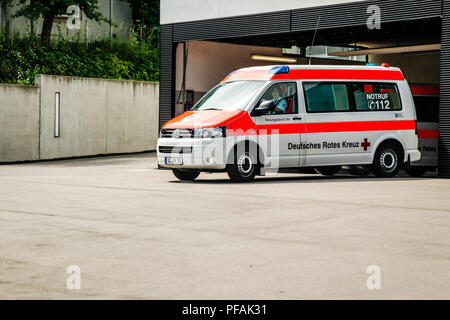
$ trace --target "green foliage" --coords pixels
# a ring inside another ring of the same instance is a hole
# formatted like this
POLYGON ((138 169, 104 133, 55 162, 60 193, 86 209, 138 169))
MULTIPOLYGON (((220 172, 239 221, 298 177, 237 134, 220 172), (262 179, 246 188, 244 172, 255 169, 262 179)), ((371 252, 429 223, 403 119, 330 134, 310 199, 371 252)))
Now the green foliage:
POLYGON ((160 0, 120 0, 128 3, 132 11, 132 19, 134 28, 138 37, 138 39, 143 38, 147 38, 150 33, 155 41, 159 41, 160 29, 160 0))
POLYGON ((18 84, 34 84, 35 76, 41 74, 118 79, 146 81, 158 81, 159 75, 159 42, 153 40, 154 34, 147 37, 139 37, 136 32, 132 32, 128 43, 112 43, 108 40, 92 42, 87 44, 78 42, 70 42, 63 39, 49 46, 42 46, 37 39, 31 37, 27 38, 14 37, 13 39, 7 39, 4 35, 0 35, 0 82, 18 84))
POLYGON ((42 26, 41 39, 42 44, 49 45, 50 43, 50 39, 53 22, 56 16, 67 13, 68 6, 77 5, 89 19, 94 20, 98 22, 103 21, 109 23, 113 23, 104 17, 99 10, 98 4, 98 0, 19 0, 15 2, 12 0, 0 0, 0 4, 6 5, 19 8, 13 17, 24 17, 33 21, 41 17, 44 19, 42 26))
POLYGON ((155 26, 159 26, 160 10, 160 0, 120 0, 126 2, 131 6, 132 12, 132 17, 133 21, 137 24, 142 24, 150 28, 155 26))
POLYGON ((85 15, 90 19, 97 21, 108 21, 98 10, 98 0, 18 0, 16 3, 12 0, 0 0, 0 3, 12 6, 17 6, 20 8, 14 15, 14 17, 18 17, 22 16, 29 19, 35 20, 42 16, 43 17, 51 15, 53 16, 63 14, 65 14, 67 9, 70 5, 78 5, 85 15))

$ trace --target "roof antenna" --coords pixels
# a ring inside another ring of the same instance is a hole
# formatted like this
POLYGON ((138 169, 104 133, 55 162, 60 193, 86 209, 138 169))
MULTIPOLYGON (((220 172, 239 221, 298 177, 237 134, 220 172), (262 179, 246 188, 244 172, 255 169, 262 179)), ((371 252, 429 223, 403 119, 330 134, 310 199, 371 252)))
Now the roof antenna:
MULTIPOLYGON (((321 16, 319 15, 317 22, 317 23, 314 34, 311 47, 311 52, 312 52, 315 41, 316 36, 320 22, 321 16)), ((312 59, 311 53, 310 52, 309 62, 309 66, 311 65, 312 59)))

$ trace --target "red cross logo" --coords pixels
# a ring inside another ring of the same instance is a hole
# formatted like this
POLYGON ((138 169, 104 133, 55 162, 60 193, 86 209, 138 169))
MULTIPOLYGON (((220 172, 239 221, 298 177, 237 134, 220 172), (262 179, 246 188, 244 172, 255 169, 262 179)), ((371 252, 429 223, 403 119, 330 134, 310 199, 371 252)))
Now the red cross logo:
POLYGON ((371 145, 367 138, 365 138, 361 145, 364 149, 364 151, 367 151, 368 149, 371 145))

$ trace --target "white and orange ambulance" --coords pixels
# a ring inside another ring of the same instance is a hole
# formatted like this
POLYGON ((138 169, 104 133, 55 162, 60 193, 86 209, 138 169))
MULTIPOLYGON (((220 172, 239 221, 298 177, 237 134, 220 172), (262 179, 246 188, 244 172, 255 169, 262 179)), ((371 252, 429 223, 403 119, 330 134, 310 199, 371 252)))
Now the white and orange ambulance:
POLYGON ((313 168, 325 175, 332 175, 338 172, 342 166, 359 167, 369 166, 378 177, 393 177, 404 163, 410 163, 420 160, 414 103, 410 89, 400 70, 386 65, 380 66, 275 66, 244 68, 233 72, 211 90, 190 110, 169 121, 162 127, 157 146, 159 165, 172 169, 176 177, 182 180, 193 180, 202 172, 226 171, 233 181, 251 181, 255 176, 286 168, 313 168))

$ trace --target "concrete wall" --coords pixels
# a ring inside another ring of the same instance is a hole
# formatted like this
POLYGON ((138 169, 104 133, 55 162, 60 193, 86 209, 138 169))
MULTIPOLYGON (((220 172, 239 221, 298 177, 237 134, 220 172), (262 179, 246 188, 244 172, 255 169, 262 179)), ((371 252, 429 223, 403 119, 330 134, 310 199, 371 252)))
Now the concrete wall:
POLYGON ((42 75, 37 77, 37 87, 29 87, 9 85, 0 85, 0 162, 61 158, 104 154, 125 153, 155 150, 158 135, 159 101, 159 84, 154 82, 141 82, 42 75), (54 137, 55 123, 55 92, 60 92, 60 137, 54 137))
POLYGON ((39 160, 39 88, 34 86, 24 86, 0 84, 0 162, 6 162, 32 160, 39 160))
MULTIPOLYGON (((70 30, 67 27, 67 20, 63 18, 56 19, 52 28, 52 38, 56 38, 60 35, 67 39, 79 40, 86 41, 101 40, 111 38, 121 41, 127 41, 131 27, 131 20, 132 14, 131 9, 127 2, 119 0, 98 0, 99 11, 107 19, 111 18, 115 25, 110 28, 109 24, 88 19, 83 12, 81 16, 81 24, 80 29, 70 30)), ((13 0, 13 7, 6 7, 4 27, 7 28, 10 37, 17 33, 23 35, 30 32, 30 20, 23 17, 12 17, 21 7, 17 0, 13 0)), ((34 22, 34 28, 37 35, 41 34, 43 19, 41 18, 34 22)))
POLYGON ((253 14, 279 11, 302 8, 328 5, 361 1, 366 0, 282 0, 272 1, 250 0, 243 1, 241 0, 230 0, 226 1, 212 0, 192 0, 188 1, 172 0, 161 0, 160 24, 165 24, 189 21, 218 18, 224 17, 253 14))

